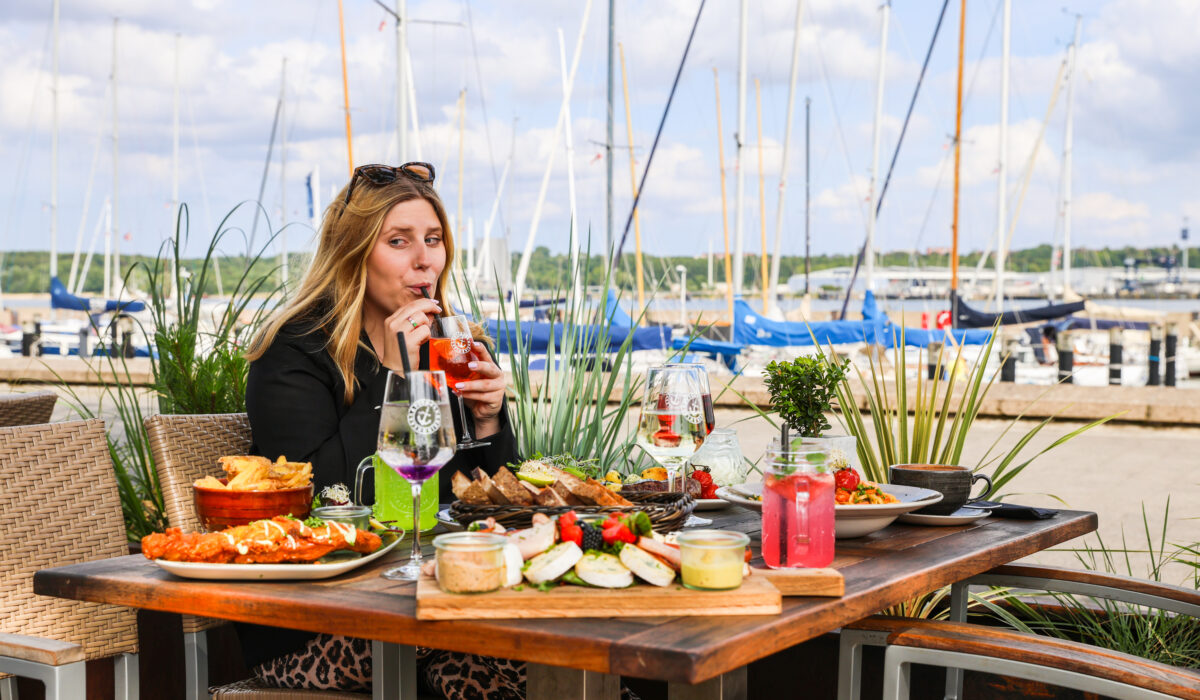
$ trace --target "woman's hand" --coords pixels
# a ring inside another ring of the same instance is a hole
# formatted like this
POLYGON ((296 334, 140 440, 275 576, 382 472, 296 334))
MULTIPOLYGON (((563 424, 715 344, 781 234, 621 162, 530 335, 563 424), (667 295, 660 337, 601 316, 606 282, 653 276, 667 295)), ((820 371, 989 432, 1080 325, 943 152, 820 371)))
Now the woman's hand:
POLYGON ((506 384, 504 372, 493 362, 484 346, 478 342, 473 342, 473 349, 476 357, 481 359, 473 361, 467 366, 480 377, 476 380, 458 382, 456 392, 465 401, 474 419, 477 437, 487 437, 498 432, 500 427, 499 414, 505 396, 506 384))
POLYGON ((411 368, 415 369, 419 366, 420 346, 431 338, 431 326, 434 318, 441 313, 441 308, 436 299, 418 299, 402 306, 384 321, 386 336, 383 340, 383 354, 380 360, 382 365, 395 372, 402 373, 403 365, 396 336, 398 332, 403 334, 411 368))

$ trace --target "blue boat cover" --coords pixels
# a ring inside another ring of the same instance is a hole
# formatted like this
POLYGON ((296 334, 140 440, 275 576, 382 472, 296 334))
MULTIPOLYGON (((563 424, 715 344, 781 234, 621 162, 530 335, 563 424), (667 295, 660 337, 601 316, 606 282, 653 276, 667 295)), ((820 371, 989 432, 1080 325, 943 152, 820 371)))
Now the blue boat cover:
POLYGON ((790 346, 811 346, 815 343, 822 345, 864 342, 890 347, 901 341, 902 333, 904 345, 914 347, 925 347, 931 342, 946 340, 951 335, 958 344, 986 344, 992 335, 990 329, 929 330, 897 327, 879 308, 873 293, 869 291, 865 294, 862 320, 829 321, 805 323, 771 320, 757 313, 742 299, 735 300, 735 318, 734 341, 743 345, 790 346))
POLYGON ((620 305, 615 291, 610 287, 607 292, 604 302, 605 313, 612 327, 627 328, 633 328, 633 319, 620 305))
MULTIPOLYGON (((672 329, 665 325, 633 329, 611 326, 608 332, 608 346, 605 352, 616 352, 631 334, 631 350, 663 350, 671 347, 672 329)), ((560 349, 564 332, 563 323, 533 322, 521 322, 520 327, 522 342, 530 354, 543 354, 547 352, 552 336, 556 349, 560 349)), ((517 325, 513 323, 488 319, 486 325, 487 333, 495 339, 500 352, 517 353, 517 325)), ((595 354, 600 328, 597 324, 577 327, 577 343, 588 345, 583 351, 595 354)))
POLYGON ((92 313, 121 311, 122 312, 138 312, 144 310, 145 306, 144 302, 129 300, 108 300, 102 304, 97 300, 77 296, 70 294, 65 285, 56 277, 52 277, 50 286, 51 302, 51 308, 82 311, 92 313))

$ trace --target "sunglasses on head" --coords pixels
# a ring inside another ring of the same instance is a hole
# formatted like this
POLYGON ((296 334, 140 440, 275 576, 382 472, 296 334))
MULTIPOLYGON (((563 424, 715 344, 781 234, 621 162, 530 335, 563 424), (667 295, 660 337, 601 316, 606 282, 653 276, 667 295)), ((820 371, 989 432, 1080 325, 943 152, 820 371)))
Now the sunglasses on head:
POLYGON ((357 167, 354 171, 344 201, 343 212, 349 204, 356 185, 360 178, 379 186, 387 185, 393 182, 399 177, 403 176, 422 183, 432 183, 435 178, 435 170, 431 164, 423 162, 410 162, 397 166, 391 166, 379 164, 370 164, 357 167))

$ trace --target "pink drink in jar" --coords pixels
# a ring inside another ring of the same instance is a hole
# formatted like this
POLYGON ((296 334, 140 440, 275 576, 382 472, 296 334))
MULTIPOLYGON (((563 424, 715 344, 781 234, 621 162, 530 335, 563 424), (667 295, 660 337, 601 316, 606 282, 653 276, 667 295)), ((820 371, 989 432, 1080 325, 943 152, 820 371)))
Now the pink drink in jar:
POLYGON ((768 449, 763 479, 762 554, 767 566, 773 568, 817 568, 829 566, 834 557, 835 510, 835 484, 833 474, 825 470, 823 452, 799 452, 794 450, 786 455, 768 449))

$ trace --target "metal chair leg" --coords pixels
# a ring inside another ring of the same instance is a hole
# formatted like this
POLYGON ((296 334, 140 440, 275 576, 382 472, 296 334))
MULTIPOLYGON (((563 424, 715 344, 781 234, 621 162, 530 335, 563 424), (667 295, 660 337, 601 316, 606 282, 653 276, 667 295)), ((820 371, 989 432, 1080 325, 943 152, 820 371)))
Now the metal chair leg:
POLYGON ((838 700, 859 700, 861 693, 862 663, 862 649, 864 645, 886 646, 887 633, 843 628, 840 633, 838 679, 838 700))
POLYGON ((114 678, 115 690, 114 699, 119 700, 138 700, 140 694, 139 667, 139 658, 137 654, 122 654, 113 659, 114 667, 114 678))
POLYGON ((372 692, 373 700, 416 700, 417 696, 416 647, 376 641, 372 641, 372 692))
POLYGON ((45 700, 77 700, 86 696, 86 661, 79 661, 73 663, 55 667, 48 667, 41 677, 45 687, 45 700))
MULTIPOLYGON (((951 594, 949 618, 952 622, 967 622, 968 583, 962 582, 957 582, 951 585, 951 594)), ((963 672, 962 668, 947 668, 946 675, 945 700, 959 700, 962 694, 963 672)))
POLYGON ((18 700, 18 694, 15 675, 0 680, 0 700, 18 700))
POLYGON ((207 635, 206 631, 184 633, 185 691, 185 700, 205 700, 209 699, 208 684, 208 666, 207 635))
POLYGON ((883 673, 883 700, 908 700, 910 692, 910 680, 911 664, 903 655, 909 649, 893 646, 886 649, 883 673))

